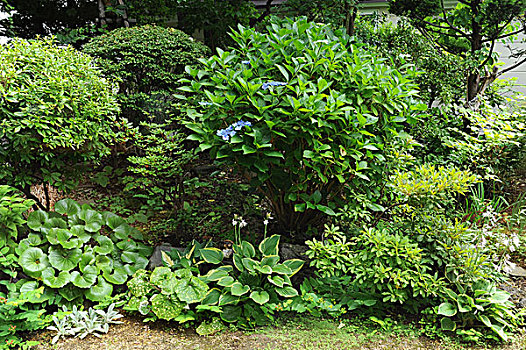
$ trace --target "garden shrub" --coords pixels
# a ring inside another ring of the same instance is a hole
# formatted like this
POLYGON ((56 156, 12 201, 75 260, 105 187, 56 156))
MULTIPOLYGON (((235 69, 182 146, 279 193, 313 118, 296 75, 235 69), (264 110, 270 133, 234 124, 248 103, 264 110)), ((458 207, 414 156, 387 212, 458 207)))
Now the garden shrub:
POLYGON ((22 190, 27 197, 31 199, 30 186, 37 183, 46 183, 63 190, 72 188, 78 179, 82 164, 92 161, 96 161, 109 152, 108 145, 117 137, 116 130, 118 106, 112 92, 112 84, 102 76, 95 66, 92 58, 69 47, 56 47, 49 38, 29 41, 15 39, 8 44, 0 46, 0 72, 2 81, 0 103, 2 108, 0 120, 0 176, 6 184, 22 190))
POLYGON ((157 117, 159 122, 163 122, 172 112, 170 107, 173 100, 172 94, 179 85, 178 81, 184 74, 184 66, 197 64, 198 59, 208 55, 208 48, 202 44, 193 40, 190 36, 179 30, 157 26, 148 25, 136 27, 116 29, 106 34, 94 38, 82 47, 83 52, 99 58, 98 63, 106 76, 119 81, 119 100, 122 106, 122 114, 130 120, 137 124, 141 121, 145 121, 148 115, 157 117))
POLYGON ((311 265, 316 267, 320 278, 311 281, 302 290, 302 299, 291 306, 297 309, 306 305, 312 307, 312 294, 332 298, 335 309, 345 307, 349 310, 366 307, 389 308, 397 303, 410 312, 425 310, 427 321, 432 321, 444 330, 453 331, 463 335, 474 334, 478 337, 492 337, 505 340, 516 329, 518 322, 507 292, 501 291, 497 287, 504 277, 499 266, 502 261, 502 248, 483 243, 485 229, 463 222, 459 216, 452 216, 448 208, 454 207, 458 194, 468 194, 470 186, 480 181, 475 175, 459 169, 422 165, 407 171, 397 171, 389 180, 388 186, 395 196, 394 203, 384 211, 375 226, 363 229, 361 235, 346 238, 334 227, 327 229, 328 238, 323 241, 312 240, 307 242, 310 249, 307 254, 312 258, 311 265), (490 332, 478 331, 473 327, 486 327, 490 332))
POLYGON ((187 111, 189 120, 186 125, 193 131, 192 139, 200 142, 199 150, 209 150, 212 157, 224 164, 233 166, 266 196, 283 229, 304 234, 309 225, 318 225, 323 214, 333 215, 339 195, 347 182, 356 177, 367 178, 368 170, 378 168, 384 160, 383 150, 386 144, 395 137, 403 122, 416 123, 415 113, 422 108, 412 99, 417 94, 410 70, 402 74, 361 46, 353 44, 345 34, 333 31, 326 25, 310 23, 305 20, 278 19, 274 18, 264 34, 242 26, 231 34, 237 46, 226 51, 218 50, 217 55, 203 61, 203 69, 187 68, 192 78, 181 90, 193 94, 189 102, 195 106, 187 111))
POLYGON ((366 43, 383 57, 390 58, 398 68, 408 64, 413 65, 418 73, 415 79, 420 91, 419 97, 430 107, 437 102, 444 104, 460 101, 464 98, 465 72, 468 68, 466 63, 437 47, 423 36, 409 23, 402 19, 395 24, 377 16, 360 16, 356 24, 356 38, 360 41, 366 43))

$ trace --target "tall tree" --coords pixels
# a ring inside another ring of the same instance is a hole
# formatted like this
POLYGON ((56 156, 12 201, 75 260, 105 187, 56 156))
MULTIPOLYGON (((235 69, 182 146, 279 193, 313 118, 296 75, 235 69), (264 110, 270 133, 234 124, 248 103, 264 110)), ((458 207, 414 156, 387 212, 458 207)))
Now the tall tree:
POLYGON ((513 69, 526 62, 526 58, 519 58, 515 63, 503 68, 499 68, 495 65, 496 61, 495 44, 500 40, 512 40, 518 33, 526 33, 526 25, 524 21, 524 16, 526 9, 526 0, 458 0, 457 6, 453 9, 448 11, 444 4, 444 0, 390 0, 390 11, 395 14, 407 16, 420 31, 424 35, 446 51, 470 63, 470 69, 466 74, 466 96, 467 102, 477 106, 477 99, 497 77, 513 69))
POLYGON ((32 38, 38 35, 44 36, 57 33, 62 30, 82 27, 95 21, 98 13, 97 1, 91 0, 4 0, 0 2, 0 11, 9 14, 7 18, 0 20, 0 35, 12 37, 32 38))

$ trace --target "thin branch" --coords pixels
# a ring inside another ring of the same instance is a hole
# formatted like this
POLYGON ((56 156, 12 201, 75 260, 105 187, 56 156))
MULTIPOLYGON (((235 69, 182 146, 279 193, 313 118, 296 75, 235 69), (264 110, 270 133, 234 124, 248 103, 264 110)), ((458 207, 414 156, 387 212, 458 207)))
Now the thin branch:
POLYGON ((526 58, 525 58, 520 61, 507 68, 500 71, 497 75, 498 76, 502 75, 509 71, 514 69, 526 62, 526 58))
MULTIPOLYGON (((516 31, 506 34, 497 37, 493 39, 494 40, 500 40, 505 38, 508 37, 519 34, 526 31, 526 27, 524 27, 516 31)), ((490 38, 483 40, 483 42, 486 42, 493 40, 490 38)))
POLYGON ((445 20, 451 28, 452 29, 456 31, 462 36, 468 38, 469 38, 468 34, 463 32, 463 31, 455 27, 449 20, 446 13, 444 4, 444 0, 441 0, 442 12, 445 20))
POLYGON ((487 57, 486 58, 479 66, 479 68, 481 68, 485 66, 487 64, 491 57, 493 52, 494 52, 495 42, 497 41, 493 40, 491 44, 490 50, 487 57))

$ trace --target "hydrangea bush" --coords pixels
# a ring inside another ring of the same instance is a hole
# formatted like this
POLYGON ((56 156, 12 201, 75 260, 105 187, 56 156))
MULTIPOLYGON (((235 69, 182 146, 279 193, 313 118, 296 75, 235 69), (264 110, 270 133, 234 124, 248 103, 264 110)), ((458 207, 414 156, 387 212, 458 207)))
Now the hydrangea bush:
POLYGON ((191 78, 181 90, 192 94, 189 101, 194 107, 187 110, 189 120, 186 125, 194 132, 190 139, 200 142, 199 151, 209 150, 212 157, 224 163, 235 166, 253 185, 266 195, 282 227, 288 231, 302 232, 310 225, 318 224, 323 213, 332 215, 340 194, 346 183, 357 176, 366 179, 368 171, 379 166, 385 161, 383 150, 386 143, 395 136, 403 123, 416 123, 415 113, 422 108, 412 100, 417 93, 410 68, 405 75, 390 66, 389 62, 370 55, 365 48, 354 43, 345 34, 332 31, 328 25, 311 23, 304 19, 295 20, 272 18, 265 33, 241 26, 231 34, 236 45, 228 51, 219 50, 212 58, 202 60, 203 70, 186 67, 191 78))

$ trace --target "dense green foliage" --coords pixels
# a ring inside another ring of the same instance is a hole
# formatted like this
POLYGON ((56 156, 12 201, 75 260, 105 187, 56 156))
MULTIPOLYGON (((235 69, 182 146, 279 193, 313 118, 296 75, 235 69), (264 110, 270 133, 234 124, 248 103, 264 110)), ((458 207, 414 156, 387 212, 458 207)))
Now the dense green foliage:
POLYGON ((266 195, 283 228, 289 231, 304 232, 309 225, 320 223, 320 213, 332 214, 340 193, 347 182, 355 177, 367 178, 368 169, 378 166, 384 158, 383 151, 386 144, 393 138, 403 122, 415 123, 414 113, 421 107, 411 98, 417 93, 410 74, 403 75, 366 51, 363 47, 353 45, 345 34, 334 32, 327 26, 310 23, 303 19, 298 21, 274 19, 265 34, 241 26, 232 36, 238 45, 229 51, 218 50, 218 54, 203 62, 204 69, 187 69, 193 78, 183 90, 194 94, 190 100, 196 106, 187 112, 191 121, 186 124, 195 134, 190 138, 200 142, 199 150, 210 150, 210 154, 224 164, 234 165, 251 183, 266 195))
POLYGON ((513 22, 523 15, 526 8, 526 0, 470 0, 460 1, 453 10, 447 11, 442 0, 390 0, 390 11, 395 14, 407 16, 426 38, 433 41, 437 46, 467 62, 470 68, 463 72, 467 78, 466 91, 466 100, 472 103, 477 96, 484 93, 489 85, 500 75, 512 68, 515 64, 500 70, 496 64, 494 47, 498 40, 512 40, 516 34, 524 31, 519 25, 513 22))
POLYGON ((198 59, 207 56, 208 49, 203 45, 181 31, 173 29, 147 25, 138 27, 117 29, 95 38, 83 46, 83 51, 95 57, 99 58, 98 62, 106 76, 119 82, 119 100, 122 105, 122 114, 129 119, 137 123, 146 119, 145 116, 154 116, 160 121, 164 121, 171 113, 173 97, 171 96, 179 85, 178 81, 183 77, 185 65, 195 65, 198 59))
POLYGON ((96 161, 109 152, 108 146, 115 139, 118 107, 112 92, 110 82, 102 77, 99 70, 95 67, 92 58, 69 47, 56 47, 50 39, 32 41, 16 40, 0 48, 0 70, 3 83, 0 88, 2 92, 0 103, 2 108, 0 122, 0 177, 4 183, 20 189, 30 197, 29 186, 39 183, 46 183, 61 189, 71 189, 78 179, 82 164, 88 161, 96 161))

